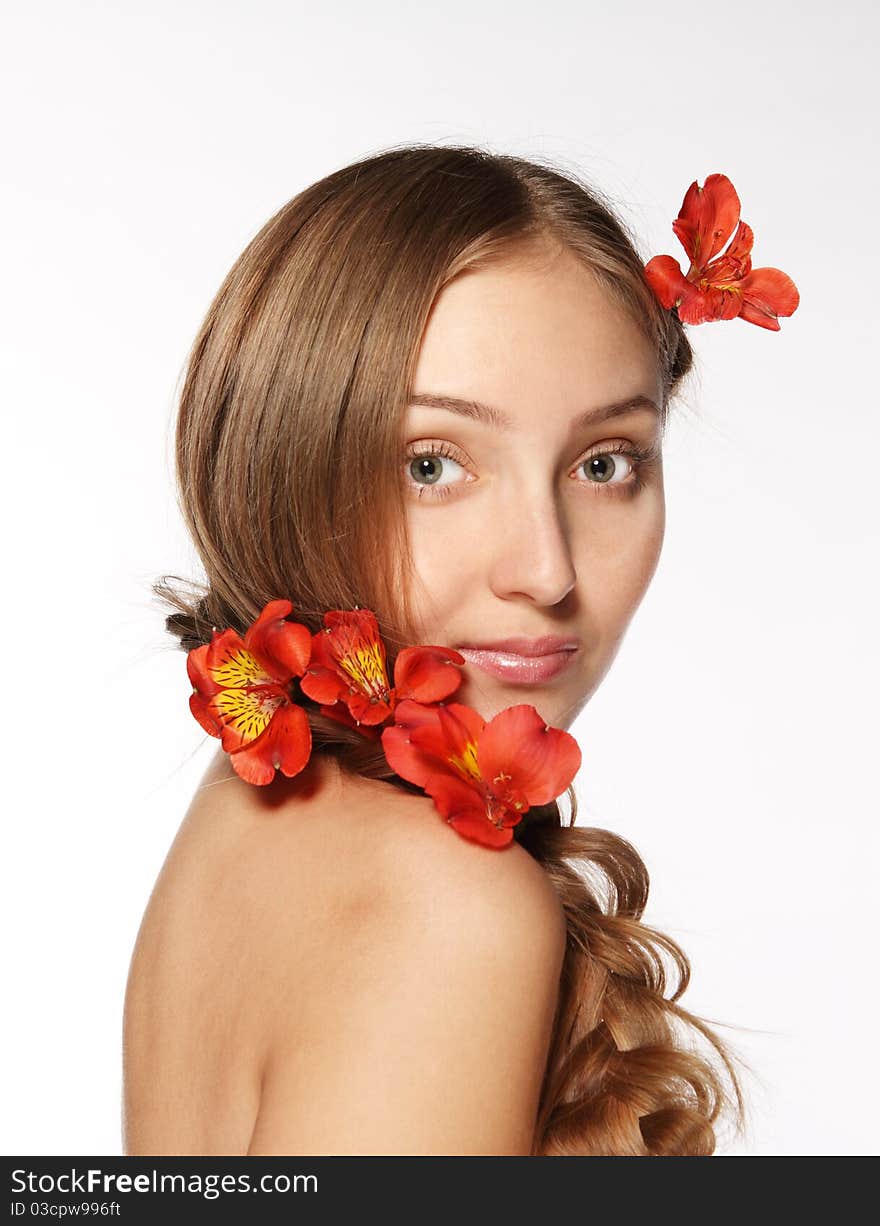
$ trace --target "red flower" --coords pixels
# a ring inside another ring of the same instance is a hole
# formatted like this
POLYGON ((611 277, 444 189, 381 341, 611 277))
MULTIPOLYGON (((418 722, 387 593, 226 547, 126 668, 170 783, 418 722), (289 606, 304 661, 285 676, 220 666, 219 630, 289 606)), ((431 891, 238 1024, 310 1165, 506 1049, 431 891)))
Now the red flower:
POLYGON ((433 799, 438 810, 462 836, 493 848, 507 847, 513 839, 512 829, 531 805, 546 804, 565 791, 581 765, 581 752, 574 738, 565 731, 546 725, 532 705, 520 704, 506 708, 487 723, 472 708, 458 703, 428 707, 413 701, 400 701, 395 710, 395 725, 385 728, 380 736, 387 761, 396 773, 425 790, 433 799))
POLYGON ((388 718, 402 698, 430 704, 446 698, 461 685, 461 672, 456 666, 465 664, 465 658, 452 648, 436 646, 416 646, 404 648, 398 653, 394 667, 394 686, 389 682, 385 649, 374 613, 366 608, 347 612, 335 610, 324 613, 324 628, 313 636, 311 661, 300 684, 303 693, 321 704, 322 713, 348 726, 357 727, 368 736, 378 738, 377 726, 388 718))
POLYGON ((738 317, 771 330, 780 330, 778 316, 791 316, 799 304, 799 293, 792 279, 776 268, 751 269, 751 252, 754 238, 753 231, 740 217, 740 200, 731 182, 723 173, 708 176, 702 189, 695 180, 688 190, 673 228, 691 262, 686 276, 672 255, 654 256, 645 267, 645 276, 664 308, 676 307, 681 322, 691 324, 738 317), (732 234, 732 239, 724 254, 718 255, 732 234))
POLYGON ((242 639, 233 629, 215 630, 211 642, 189 651, 186 669, 194 688, 189 700, 191 712, 207 733, 220 738, 237 774, 248 783, 263 785, 272 782, 277 768, 290 778, 301 771, 309 759, 312 745, 311 732, 305 711, 291 700, 289 686, 293 675, 301 676, 309 663, 312 634, 306 626, 284 620, 293 607, 290 601, 280 599, 268 602, 242 639))

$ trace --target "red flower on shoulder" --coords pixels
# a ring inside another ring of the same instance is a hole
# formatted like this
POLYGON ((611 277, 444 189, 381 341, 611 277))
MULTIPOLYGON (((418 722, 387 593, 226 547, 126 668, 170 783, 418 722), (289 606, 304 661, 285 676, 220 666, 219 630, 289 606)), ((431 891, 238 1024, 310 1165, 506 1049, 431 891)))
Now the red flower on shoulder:
POLYGON ((688 189, 673 229, 691 261, 687 274, 683 274, 679 263, 670 255, 656 255, 644 266, 645 277, 664 308, 676 308, 680 320, 687 325, 738 317, 769 330, 780 330, 778 316, 791 316, 799 304, 799 291, 788 275, 773 267, 752 269, 751 254, 754 238, 753 230, 740 218, 740 200, 729 178, 721 173, 707 176, 703 188, 695 180, 688 189), (727 250, 719 254, 729 239, 727 250))
POLYGON ((572 735, 546 724, 532 705, 521 704, 506 708, 487 723, 473 708, 457 703, 428 707, 414 701, 402 701, 395 707, 395 722, 380 734, 387 762, 398 775, 424 789, 446 820, 464 837, 493 848, 503 848, 513 841, 513 829, 531 805, 547 804, 565 791, 581 766, 581 751, 572 735))
POLYGON ((301 692, 319 703, 323 714, 374 738, 378 737, 378 725, 387 719, 400 701, 406 699, 429 703, 445 699, 460 686, 462 678, 459 666, 465 664, 465 658, 452 648, 437 646, 414 646, 401 649, 395 660, 393 686, 388 677, 385 646, 380 635, 375 614, 366 608, 352 611, 329 611, 324 614, 324 628, 313 636, 310 662, 300 683, 301 692))
POLYGON ((211 641, 187 653, 187 673, 194 688, 189 701, 192 714, 209 735, 219 737, 236 773, 247 782, 259 785, 271 783, 277 769, 290 778, 302 771, 311 754, 312 740, 307 717, 303 708, 292 701, 289 687, 293 677, 302 675, 309 663, 312 635, 307 626, 284 620, 293 608, 291 602, 281 599, 268 602, 242 639, 233 629, 215 630, 211 641))

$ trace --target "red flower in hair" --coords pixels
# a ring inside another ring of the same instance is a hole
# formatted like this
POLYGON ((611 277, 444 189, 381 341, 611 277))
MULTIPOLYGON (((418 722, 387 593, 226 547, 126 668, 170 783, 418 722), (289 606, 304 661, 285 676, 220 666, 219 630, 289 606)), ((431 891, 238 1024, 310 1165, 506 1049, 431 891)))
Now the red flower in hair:
POLYGON ((428 707, 412 701, 401 701, 395 709, 395 724, 384 729, 381 738, 387 761, 397 774, 424 789, 444 817, 462 836, 490 847, 501 848, 513 842, 513 829, 531 805, 547 804, 567 789, 581 765, 581 752, 574 738, 565 731, 547 725, 532 705, 520 704, 506 708, 487 723, 471 707, 455 703, 428 707))
POLYGON ((654 256, 645 267, 645 276, 664 308, 676 308, 680 320, 687 325, 738 317, 771 330, 780 330, 778 316, 791 316, 799 304, 799 292, 790 277, 776 268, 751 268, 751 252, 754 239, 753 231, 740 217, 740 200, 731 182, 724 174, 711 174, 700 188, 695 180, 688 189, 673 228, 691 261, 687 274, 683 274, 677 261, 670 255, 654 256), (733 235, 723 255, 719 253, 733 235))
POLYGON ((311 732, 304 709, 292 701, 289 688, 293 676, 301 676, 309 663, 312 635, 306 626, 284 620, 294 607, 287 599, 269 601, 242 639, 233 629, 215 630, 211 642, 189 651, 186 670, 194 688, 189 701, 191 712, 208 734, 219 737, 237 775, 251 784, 263 785, 271 782, 277 769, 290 778, 302 771, 311 754, 311 732))
POLYGON ((465 664, 465 658, 452 648, 436 646, 415 646, 402 649, 395 660, 393 686, 388 677, 385 649, 374 613, 363 608, 348 612, 330 611, 324 614, 324 628, 313 636, 311 660, 300 683, 302 692, 320 704, 322 713, 373 738, 378 736, 377 726, 387 719, 401 700, 407 699, 429 704, 446 698, 461 685, 460 666, 465 664))

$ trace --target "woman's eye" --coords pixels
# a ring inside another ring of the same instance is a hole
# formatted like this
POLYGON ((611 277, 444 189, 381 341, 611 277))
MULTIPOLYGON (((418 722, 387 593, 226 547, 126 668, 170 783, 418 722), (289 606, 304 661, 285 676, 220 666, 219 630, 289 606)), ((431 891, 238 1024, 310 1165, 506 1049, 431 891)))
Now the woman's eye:
POLYGON ((596 453, 581 461, 577 467, 577 471, 584 470, 587 484, 612 485, 625 484, 630 475, 636 469, 636 458, 621 450, 596 453))
POLYGON ((434 444, 417 451, 410 451, 407 460, 407 475, 410 488, 414 490, 417 497, 445 497, 452 492, 456 468, 463 469, 463 465, 453 456, 445 445, 434 444), (451 483, 445 480, 451 478, 451 483))

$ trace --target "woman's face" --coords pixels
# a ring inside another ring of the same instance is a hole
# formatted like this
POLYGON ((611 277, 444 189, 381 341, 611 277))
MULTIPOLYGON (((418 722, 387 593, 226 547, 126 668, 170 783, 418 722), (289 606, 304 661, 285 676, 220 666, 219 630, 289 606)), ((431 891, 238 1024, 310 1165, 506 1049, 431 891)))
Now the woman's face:
POLYGON ((461 687, 447 700, 473 706, 487 721, 509 704, 530 703, 549 724, 567 728, 603 680, 656 568, 664 534, 665 514, 659 412, 662 390, 655 352, 638 327, 569 251, 546 244, 489 269, 462 274, 441 292, 431 312, 419 356, 412 400, 406 411, 404 473, 415 576, 412 595, 423 643, 453 646, 467 658, 461 687), (518 654, 470 654, 464 645, 487 645, 516 636, 532 640, 551 635, 576 645, 576 650, 546 654, 547 644, 531 644, 541 655, 527 664, 518 654), (495 410, 493 421, 474 402, 495 410), (607 409, 634 402, 609 417, 607 409))

